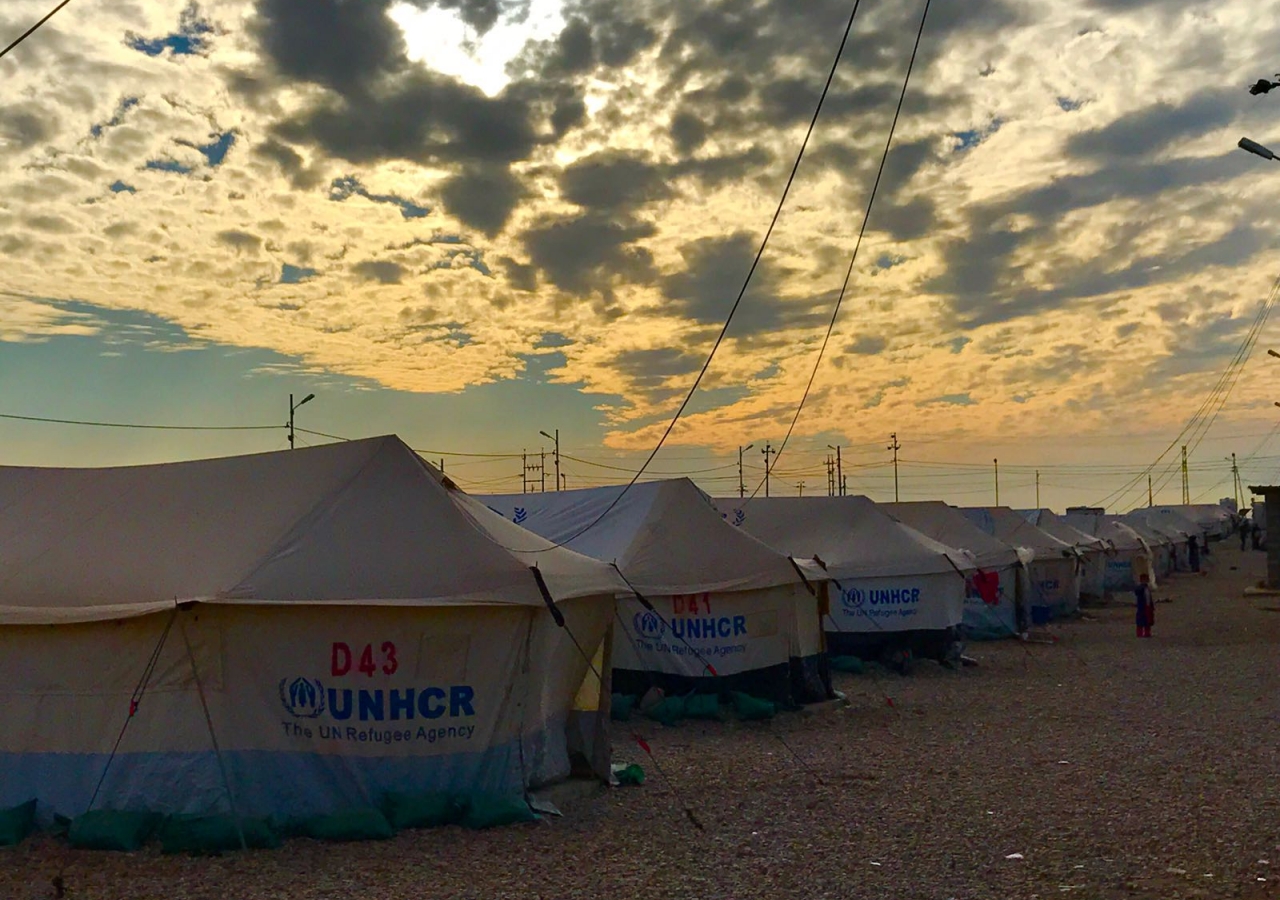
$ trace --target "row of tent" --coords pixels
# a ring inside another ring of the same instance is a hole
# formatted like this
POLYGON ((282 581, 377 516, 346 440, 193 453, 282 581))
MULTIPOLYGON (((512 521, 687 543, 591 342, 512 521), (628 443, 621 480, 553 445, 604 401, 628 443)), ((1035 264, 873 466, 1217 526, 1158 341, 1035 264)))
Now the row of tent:
POLYGON ((1075 613, 1082 597, 1125 588, 1138 571, 1160 576, 1180 566, 1187 537, 1222 538, 1233 524, 1217 507, 1161 507, 1130 517, 989 508, 958 509, 939 502, 878 504, 864 497, 716 500, 685 479, 610 488, 515 496, 470 497, 394 436, 300 450, 160 465, 95 469, 0 468, 0 761, 0 807, 36 800, 43 819, 95 809, 299 817, 375 805, 390 792, 467 791, 514 797, 583 769, 609 777, 608 705, 612 694, 736 690, 790 704, 832 697, 828 660, 834 653, 872 657, 899 646, 942 660, 968 639, 1016 635, 1032 623, 1075 613))

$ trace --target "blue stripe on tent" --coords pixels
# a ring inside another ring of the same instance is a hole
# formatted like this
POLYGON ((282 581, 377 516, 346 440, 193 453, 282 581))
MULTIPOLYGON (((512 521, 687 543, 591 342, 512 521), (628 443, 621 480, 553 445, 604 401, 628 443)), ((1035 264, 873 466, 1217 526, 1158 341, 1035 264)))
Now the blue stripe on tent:
MULTIPOLYGON (((293 817, 314 815, 378 803, 387 790, 412 792, 433 790, 488 791, 519 794, 524 791, 519 744, 515 741, 479 752, 437 756, 350 756, 299 752, 233 751, 222 753, 239 810, 243 815, 293 817)), ((217 762, 212 750, 192 753, 167 752, 118 754, 113 761, 93 808, 143 810, 167 814, 226 812, 227 801, 217 762)), ((0 808, 37 798, 41 820, 47 823, 54 813, 71 816, 85 812, 107 759, 107 754, 45 753, 0 753, 0 808)))

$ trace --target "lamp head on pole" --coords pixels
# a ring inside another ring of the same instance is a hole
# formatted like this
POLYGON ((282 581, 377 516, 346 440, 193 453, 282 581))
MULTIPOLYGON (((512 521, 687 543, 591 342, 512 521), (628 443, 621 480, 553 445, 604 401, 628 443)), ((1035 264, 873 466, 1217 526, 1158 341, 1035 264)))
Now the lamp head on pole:
POLYGON ((315 398, 315 394, 311 393, 305 397, 294 406, 294 409, 296 409, 307 403, 315 398))
POLYGON ((1276 154, 1266 147, 1246 137, 1242 137, 1238 143, 1239 148, 1268 160, 1277 160, 1278 158, 1276 154))
POLYGON ((548 438, 554 440, 554 438, 549 434, 545 431, 540 431, 539 433, 540 435, 548 438))
POLYGON ((740 449, 742 453, 748 450, 753 449, 755 443, 751 443, 740 449))

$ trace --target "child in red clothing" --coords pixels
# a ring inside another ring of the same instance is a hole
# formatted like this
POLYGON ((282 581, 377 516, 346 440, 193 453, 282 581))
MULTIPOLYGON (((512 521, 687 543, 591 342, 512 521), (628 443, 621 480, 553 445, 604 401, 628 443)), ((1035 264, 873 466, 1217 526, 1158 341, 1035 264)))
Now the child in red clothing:
POLYGON ((1150 585, 1150 577, 1146 574, 1141 574, 1139 583, 1135 586, 1136 606, 1136 636, 1140 638, 1150 638, 1152 627, 1154 623, 1154 600, 1150 585))

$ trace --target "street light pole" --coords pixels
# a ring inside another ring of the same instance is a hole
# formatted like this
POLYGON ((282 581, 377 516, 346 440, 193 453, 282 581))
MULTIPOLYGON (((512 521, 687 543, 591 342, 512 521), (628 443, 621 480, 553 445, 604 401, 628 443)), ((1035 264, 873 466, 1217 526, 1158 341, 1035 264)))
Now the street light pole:
POLYGON ((295 405, 294 401, 292 392, 289 396, 289 410, 288 437, 289 449, 294 449, 295 441, 295 430, 294 426, 295 416, 295 411, 303 405, 315 398, 314 393, 309 394, 295 405))
POLYGON ((843 485, 842 465, 841 454, 841 447, 838 445, 828 445, 828 448, 836 450, 836 476, 837 494, 843 497, 845 493, 843 485))
POLYGON ((554 436, 544 431, 540 431, 540 435, 548 438, 554 441, 553 459, 555 471, 555 490, 560 491, 562 482, 560 470, 560 453, 559 434, 558 429, 555 429, 554 436))
POLYGON ((999 507, 999 488, 998 465, 998 458, 993 460, 995 476, 995 505, 999 507))
POLYGON ((754 444, 752 443, 745 446, 739 446, 738 453, 739 495, 741 499, 745 497, 745 487, 743 457, 744 452, 753 448, 754 444))

